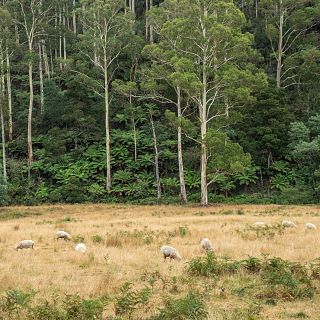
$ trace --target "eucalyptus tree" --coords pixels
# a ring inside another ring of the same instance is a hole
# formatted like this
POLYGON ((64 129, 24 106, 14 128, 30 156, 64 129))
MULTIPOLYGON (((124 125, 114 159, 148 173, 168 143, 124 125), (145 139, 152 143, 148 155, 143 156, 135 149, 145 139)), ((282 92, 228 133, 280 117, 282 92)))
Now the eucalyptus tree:
POLYGON ((176 53, 179 58, 183 58, 190 61, 191 70, 187 73, 194 75, 189 78, 189 86, 182 88, 189 97, 198 110, 198 119, 200 135, 199 139, 200 147, 201 205, 208 205, 208 186, 211 182, 207 180, 207 162, 210 155, 208 148, 207 134, 214 121, 221 117, 228 117, 232 107, 250 102, 254 88, 266 81, 264 74, 257 72, 250 61, 255 57, 255 52, 252 48, 252 36, 242 31, 245 24, 244 14, 230 1, 196 0, 166 0, 157 8, 150 10, 149 18, 155 23, 160 19, 163 23, 160 29, 159 36, 161 40, 166 43, 167 48, 176 53))
POLYGON ((130 41, 133 34, 134 19, 132 14, 125 13, 123 0, 83 0, 81 3, 85 10, 80 10, 79 15, 83 25, 85 25, 84 32, 80 37, 81 43, 81 50, 100 74, 101 80, 97 86, 103 89, 95 91, 104 98, 105 120, 106 154, 106 187, 109 191, 111 187, 110 141, 109 109, 110 107, 110 86, 114 73, 117 68, 117 60, 122 52, 130 45, 130 41))
POLYGON ((278 88, 283 87, 288 87, 294 85, 299 84, 298 75, 292 71, 297 68, 297 66, 291 65, 285 68, 285 59, 294 55, 304 47, 296 43, 305 37, 319 21, 319 0, 263 0, 260 5, 262 16, 262 20, 265 27, 266 35, 270 41, 272 53, 271 57, 275 58, 276 64, 276 84, 278 88))
MULTIPOLYGON (((0 30, 1 34, 0 41, 0 118, 1 132, 2 154, 2 173, 5 184, 7 181, 7 174, 6 151, 6 147, 5 128, 4 113, 5 83, 5 73, 4 66, 5 60, 7 63, 8 55, 8 41, 10 33, 9 32, 9 28, 11 24, 12 20, 9 12, 6 10, 0 7, 0 30)), ((12 116, 11 110, 9 110, 9 116, 12 116)), ((9 103, 9 109, 11 106, 9 103)), ((10 126, 10 119, 9 124, 10 126)))
POLYGON ((16 0, 12 3, 17 6, 15 9, 17 13, 16 22, 24 32, 27 44, 28 58, 28 69, 29 91, 28 126, 27 132, 28 154, 28 161, 29 173, 30 175, 30 170, 33 160, 32 129, 32 123, 34 103, 34 82, 33 78, 34 58, 35 43, 44 36, 45 25, 49 23, 52 17, 50 14, 52 8, 49 0, 44 9, 42 5, 42 0, 16 0))

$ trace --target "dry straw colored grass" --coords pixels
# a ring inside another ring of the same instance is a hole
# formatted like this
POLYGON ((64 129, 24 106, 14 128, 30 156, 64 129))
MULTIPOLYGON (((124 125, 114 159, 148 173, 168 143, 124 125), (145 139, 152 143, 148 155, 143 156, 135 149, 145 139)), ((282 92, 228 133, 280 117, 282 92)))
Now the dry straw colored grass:
MULTIPOLYGON (((214 245, 215 252, 219 255, 238 259, 265 254, 295 261, 307 262, 320 256, 320 243, 319 230, 306 230, 305 223, 312 222, 320 227, 320 206, 232 206, 222 205, 205 208, 195 207, 163 206, 96 205, 59 205, 55 206, 21 207, 0 208, 0 292, 13 288, 24 290, 35 290, 41 293, 41 297, 49 297, 54 293, 79 293, 84 297, 108 294, 114 294, 125 281, 137 283, 143 274, 157 271, 164 277, 180 276, 183 272, 184 263, 164 263, 159 251, 160 245, 169 244, 177 248, 183 257, 183 261, 187 261, 201 254, 199 242, 202 237, 209 237, 214 245), (252 224, 259 220, 274 225, 286 219, 292 220, 298 225, 298 229, 291 229, 270 239, 265 237, 252 239, 241 236, 237 230, 243 230, 247 224, 252 224), (74 242, 54 241, 54 235, 59 228, 69 232, 74 238, 83 239, 88 249, 84 255, 74 251, 74 242), (35 243, 35 250, 25 250, 17 252, 13 248, 22 239, 33 239, 35 243), (9 219, 13 216, 25 216, 19 219, 9 219)), ((313 302, 280 303, 275 307, 265 308, 264 315, 269 319, 287 319, 286 315, 305 310, 312 319, 319 319, 320 300, 317 296, 313 302)), ((237 302, 225 300, 211 302, 213 306, 218 305, 226 308, 230 305, 235 306, 237 302)))

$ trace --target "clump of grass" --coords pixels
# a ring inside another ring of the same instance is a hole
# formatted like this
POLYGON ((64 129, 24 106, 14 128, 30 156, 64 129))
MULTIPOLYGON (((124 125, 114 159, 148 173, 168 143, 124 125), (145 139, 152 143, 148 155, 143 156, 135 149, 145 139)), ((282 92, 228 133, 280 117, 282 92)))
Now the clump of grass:
POLYGON ((237 229, 236 231, 241 238, 245 240, 253 240, 265 238, 266 239, 272 239, 276 236, 284 234, 285 228, 280 224, 275 224, 277 225, 269 226, 270 225, 258 226, 247 225, 242 229, 237 229))
POLYGON ((94 235, 93 234, 92 239, 93 242, 98 244, 103 242, 104 240, 105 239, 101 236, 99 235, 94 235))
POLYGON ((188 228, 185 226, 180 226, 179 229, 179 234, 181 238, 185 237, 188 233, 188 228))
POLYGON ((56 223, 64 223, 73 222, 77 222, 77 219, 74 218, 70 216, 67 216, 63 217, 63 218, 56 221, 56 223))
POLYGON ((257 302, 253 302, 247 307, 238 308, 225 310, 226 309, 220 309, 213 311, 213 313, 215 317, 214 319, 225 320, 256 320, 261 319, 260 316, 262 309, 261 305, 257 302))
POLYGON ((11 220, 24 218, 34 216, 39 216, 43 214, 41 213, 36 211, 32 212, 26 211, 20 211, 4 210, 2 211, 1 209, 0 214, 0 220, 4 220, 3 221, 7 220, 11 220))
POLYGON ((163 308, 159 310, 158 314, 149 320, 166 320, 179 319, 184 320, 182 319, 195 320, 202 320, 207 319, 208 315, 207 308, 203 298, 198 292, 191 291, 184 297, 177 299, 168 298, 165 300, 165 304, 163 308))
POLYGON ((81 243, 85 241, 85 237, 81 235, 76 235, 72 238, 74 243, 81 243))

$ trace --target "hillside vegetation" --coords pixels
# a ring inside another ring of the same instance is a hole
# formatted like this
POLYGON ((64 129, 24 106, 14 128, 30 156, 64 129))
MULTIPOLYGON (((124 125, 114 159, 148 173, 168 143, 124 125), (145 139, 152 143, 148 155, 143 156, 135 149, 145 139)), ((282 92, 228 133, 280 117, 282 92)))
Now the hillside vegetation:
POLYGON ((0 7, 0 125, 1 131, 0 204, 83 203, 107 203, 126 202, 142 204, 191 202, 205 204, 216 202, 302 204, 319 203, 320 173, 320 103, 319 88, 320 74, 319 27, 320 5, 318 0, 233 0, 2 0, 0 7))

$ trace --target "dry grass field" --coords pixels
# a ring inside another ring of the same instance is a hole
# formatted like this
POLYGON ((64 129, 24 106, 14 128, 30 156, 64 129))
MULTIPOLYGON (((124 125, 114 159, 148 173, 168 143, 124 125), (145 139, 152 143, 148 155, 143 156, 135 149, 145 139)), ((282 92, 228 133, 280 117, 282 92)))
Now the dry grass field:
MULTIPOLYGON (((193 277, 186 272, 187 262, 197 257, 205 255, 199 247, 199 242, 202 237, 208 237, 213 241, 215 254, 220 257, 229 257, 234 260, 246 259, 250 256, 259 257, 266 255, 305 264, 320 257, 320 230, 306 230, 305 222, 312 222, 320 227, 320 206, 264 206, 246 205, 238 206, 220 205, 207 207, 104 205, 58 205, 56 206, 20 207, 0 208, 0 293, 4 294, 9 289, 18 289, 26 292, 32 290, 37 292, 36 299, 51 299, 55 295, 67 293, 73 294, 77 293, 84 298, 102 296, 113 297, 119 295, 119 290, 125 282, 130 282, 137 291, 152 282, 152 296, 146 308, 142 307, 132 312, 128 319, 145 319, 156 312, 157 308, 162 306, 164 296, 177 297, 187 293, 189 289, 208 292, 205 298, 209 313, 208 319, 293 319, 297 318, 320 319, 320 280, 314 280, 313 284, 316 289, 314 297, 290 301, 280 299, 274 303, 267 303, 263 300, 257 300, 259 311, 255 317, 248 315, 230 316, 234 310, 249 310, 255 301, 250 294, 237 294, 248 280, 246 274, 240 274, 233 277, 223 275, 219 278, 193 277), (178 249, 183 258, 181 262, 164 262, 159 250, 163 244, 172 245, 178 249), (15 244, 24 239, 32 239, 36 242, 34 250, 14 251, 15 244), (55 231, 62 229, 70 233, 73 238, 70 242, 54 240, 55 231), (263 232, 251 227, 255 221, 264 221, 272 226, 263 232), (295 229, 282 229, 278 224, 285 219, 293 221, 299 226, 295 229), (76 241, 83 241, 87 246, 87 252, 83 254, 74 251, 76 241)), ((110 302, 105 311, 105 319, 114 314, 114 303, 110 302)))

